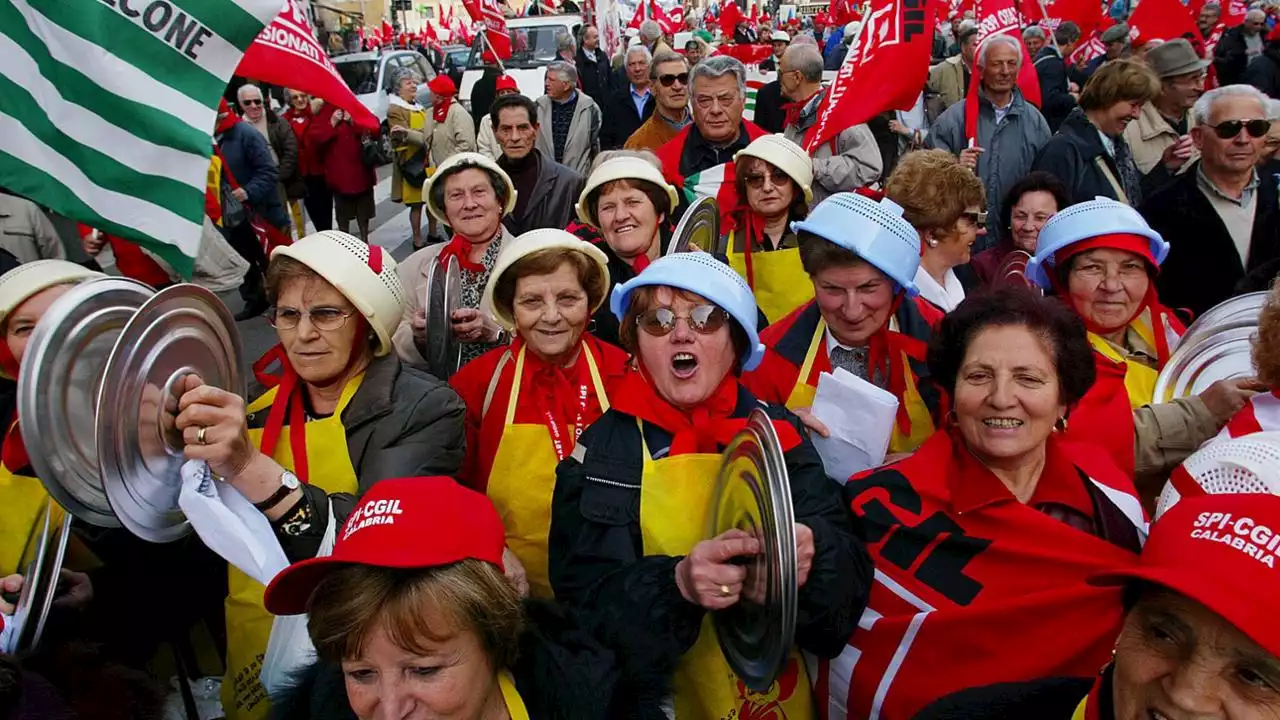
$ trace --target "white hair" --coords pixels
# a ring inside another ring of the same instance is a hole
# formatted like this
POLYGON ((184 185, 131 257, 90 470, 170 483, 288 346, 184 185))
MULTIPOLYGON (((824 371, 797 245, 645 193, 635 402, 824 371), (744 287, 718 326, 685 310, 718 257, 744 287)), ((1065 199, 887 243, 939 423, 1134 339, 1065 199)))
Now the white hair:
POLYGON ((1280 100, 1275 99, 1271 99, 1268 104, 1267 114, 1267 118, 1271 120, 1280 120, 1280 100))
POLYGON ((640 36, 651 41, 660 38, 662 34, 661 26, 655 20, 645 20, 640 27, 640 36))
POLYGON ((1016 38, 1011 35, 1004 33, 992 36, 983 41, 977 54, 976 65, 981 68, 985 68, 988 54, 991 48, 997 45, 1004 45, 1009 47, 1014 50, 1017 60, 1017 66, 1020 68, 1022 60, 1022 45, 1016 38))
POLYGON ((1246 16, 1246 20, 1253 21, 1265 21, 1266 13, 1262 10, 1258 8, 1247 10, 1246 16))
POLYGON ((731 74, 735 76, 742 97, 746 98, 745 67, 742 62, 732 56, 724 55, 716 55, 704 59, 691 70, 690 87, 691 92, 695 87, 699 77, 705 77, 711 79, 722 77, 731 74))
POLYGON ((575 85, 578 81, 578 73, 574 63, 563 61, 555 61, 548 64, 546 72, 560 75, 562 81, 573 82, 575 85))
POLYGON ((1023 39, 1037 38, 1041 40, 1047 40, 1047 35, 1044 29, 1036 24, 1025 29, 1022 34, 1023 39))
POLYGON ((260 99, 264 98, 261 88, 254 84, 250 83, 246 83, 237 90, 237 100, 240 101, 244 100, 246 96, 246 91, 251 91, 257 94, 260 99))
POLYGON ((1240 97, 1252 99, 1258 103, 1264 115, 1269 117, 1270 99, 1258 89, 1249 85, 1237 84, 1220 87, 1206 92, 1196 102, 1192 111, 1192 120, 1194 125, 1208 125, 1212 116, 1213 107, 1219 100, 1231 97, 1240 97))
POLYGON ((652 55, 648 48, 642 44, 637 43, 628 48, 623 62, 629 61, 629 58, 634 54, 643 54, 647 63, 652 64, 652 55))

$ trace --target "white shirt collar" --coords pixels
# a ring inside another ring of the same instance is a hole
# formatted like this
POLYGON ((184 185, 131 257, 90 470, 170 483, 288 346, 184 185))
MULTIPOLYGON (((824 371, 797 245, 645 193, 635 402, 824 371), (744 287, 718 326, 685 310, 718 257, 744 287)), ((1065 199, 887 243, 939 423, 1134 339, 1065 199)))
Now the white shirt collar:
POLYGON ((940 284, 922 267, 918 267, 914 280, 921 296, 945 312, 950 312, 963 300, 965 296, 963 287, 952 269, 948 269, 944 277, 944 283, 940 284))

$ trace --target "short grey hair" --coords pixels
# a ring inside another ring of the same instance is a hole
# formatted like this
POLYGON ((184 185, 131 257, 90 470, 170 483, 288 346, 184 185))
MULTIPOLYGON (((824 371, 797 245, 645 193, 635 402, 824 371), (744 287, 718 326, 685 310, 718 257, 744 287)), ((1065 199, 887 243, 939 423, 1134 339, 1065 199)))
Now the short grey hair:
POLYGON ((812 35, 802 32, 791 38, 790 46, 801 45, 809 45, 817 48, 817 40, 812 35))
POLYGON ((673 51, 663 50, 657 53, 653 58, 650 67, 649 76, 652 81, 658 79, 658 66, 664 64, 678 62, 683 63, 688 69, 688 60, 683 56, 673 51))
POLYGON ((394 87, 398 87, 403 83, 406 78, 414 80, 415 85, 422 84, 423 80, 422 76, 416 69, 402 66, 395 71, 392 77, 394 83, 394 87))
POLYGON ((1017 60, 1017 66, 1020 68, 1022 61, 1022 44, 1014 37, 1007 34, 999 34, 988 37, 981 45, 976 60, 976 65, 981 68, 985 68, 989 51, 994 47, 998 45, 1004 45, 1014 50, 1017 60))
POLYGON ((1259 105, 1264 117, 1270 117, 1270 99, 1258 89, 1250 85, 1236 84, 1221 87, 1205 92, 1196 102, 1192 111, 1192 120, 1194 125, 1208 125, 1212 116, 1213 106, 1220 100, 1231 97, 1241 97, 1255 100, 1259 105))
POLYGON ((824 68, 823 58, 816 45, 792 43, 782 55, 782 64, 786 66, 789 71, 799 71, 806 82, 816 83, 821 82, 824 68))
POLYGON ((656 40, 662 36, 662 30, 659 24, 653 20, 645 20, 640 27, 640 36, 648 40, 656 40))
POLYGON ((1280 120, 1280 100, 1275 99, 1271 99, 1268 104, 1267 113, 1267 119, 1274 120, 1280 120))
POLYGON ((1201 13, 1205 10, 1211 10, 1220 16, 1221 14, 1221 7, 1220 3, 1216 2, 1206 2, 1201 8, 1201 13))
POLYGON ((562 32, 557 34, 557 47, 558 51, 568 50, 572 51, 576 50, 576 43, 573 37, 568 33, 562 32))
POLYGON ((1036 24, 1025 29, 1022 34, 1023 41, 1034 38, 1042 40, 1047 40, 1047 35, 1044 29, 1036 24))
POLYGON ((578 82, 578 74, 575 64, 562 60, 552 62, 547 65, 547 74, 556 73, 561 75, 562 80, 571 82, 575 84, 578 82))
POLYGON ((1261 8, 1254 8, 1247 11, 1246 16, 1246 21, 1252 20, 1255 21, 1265 21, 1266 14, 1261 8))
POLYGON ((735 77, 742 97, 746 98, 746 74, 745 67, 742 62, 733 57, 725 55, 716 55, 704 59, 693 68, 690 81, 690 91, 695 89, 698 78, 703 77, 710 79, 719 78, 732 73, 735 77))
POLYGON ((624 65, 629 61, 630 57, 634 54, 643 54, 647 63, 652 64, 653 57, 648 48, 642 44, 636 44, 628 48, 624 57, 624 65))
POLYGON ((469 169, 475 169, 482 170, 488 177, 498 202, 498 208, 505 210, 509 192, 509 185, 492 169, 471 161, 463 161, 446 170, 444 175, 435 175, 429 182, 428 194, 431 201, 443 214, 445 207, 445 187, 448 177, 469 169))
POLYGON ((245 83, 238 88, 237 93, 237 101, 243 101, 245 98, 246 91, 251 91, 256 92, 259 98, 264 98, 264 95, 260 87, 252 83, 245 83))

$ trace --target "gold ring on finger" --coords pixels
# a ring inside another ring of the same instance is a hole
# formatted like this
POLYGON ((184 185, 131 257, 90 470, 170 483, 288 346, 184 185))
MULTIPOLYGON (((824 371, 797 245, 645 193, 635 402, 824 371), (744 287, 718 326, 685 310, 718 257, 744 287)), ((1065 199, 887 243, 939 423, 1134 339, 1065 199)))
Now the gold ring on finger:
POLYGON ((719 589, 721 597, 729 597, 731 594, 731 589, 726 585, 721 585, 719 589))
POLYGON ((206 435, 207 427, 203 426, 199 426, 197 430, 196 437, 196 442, 201 445, 207 445, 206 435))

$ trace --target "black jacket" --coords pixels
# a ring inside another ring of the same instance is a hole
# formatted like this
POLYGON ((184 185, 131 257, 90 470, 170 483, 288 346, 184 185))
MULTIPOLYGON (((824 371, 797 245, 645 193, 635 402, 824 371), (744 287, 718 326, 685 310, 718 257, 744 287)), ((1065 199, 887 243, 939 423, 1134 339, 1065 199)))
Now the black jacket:
MULTIPOLYGON (((669 678, 681 656, 693 646, 706 612, 683 598, 675 581, 675 568, 681 557, 646 553, 641 530, 642 438, 636 419, 611 408, 583 432, 576 452, 559 464, 552 504, 552 521, 549 538, 550 577, 557 599, 580 611, 596 637, 618 654, 624 676, 660 669, 669 678)), ((855 533, 838 483, 827 477, 813 445, 806 439, 785 454, 796 521, 812 529, 816 552, 806 584, 800 589, 795 643, 803 649, 827 659, 841 654, 865 607, 873 571, 870 557, 855 533)), ((741 387, 733 417, 745 418, 752 408, 762 407, 771 418, 786 420, 803 433, 797 418, 782 406, 765 405, 741 387)), ((664 457, 672 435, 647 422, 642 433, 651 453, 664 457)), ((656 689, 666 695, 667 688, 633 687, 624 691, 629 702, 650 702, 656 689)))
MULTIPOLYGON (((1122 179, 1114 158, 1104 148, 1097 127, 1090 122, 1082 110, 1076 108, 1066 118, 1058 131, 1039 152, 1032 166, 1032 170, 1049 172, 1062 181, 1069 191, 1072 202, 1082 202, 1101 196, 1117 200, 1121 199, 1114 186, 1099 167, 1098 162, 1104 163, 1117 183, 1122 179)), ((1124 142, 1122 137, 1116 142, 1124 142)))
MULTIPOLYGON (((538 163, 537 179, 527 200, 518 204, 514 210, 503 218, 503 223, 513 235, 519 235, 530 230, 542 228, 563 229, 575 218, 575 204, 584 185, 585 178, 574 169, 556 162, 535 148, 533 152, 538 163)), ((506 169, 506 158, 499 158, 498 164, 506 169)))
POLYGON ((630 82, 624 81, 620 87, 614 87, 601 104, 603 122, 600 133, 600 145, 602 150, 620 149, 631 135, 653 114, 656 102, 652 92, 645 104, 643 113, 637 114, 635 104, 632 98, 630 82))
POLYGON ((770 133, 782 133, 785 128, 785 111, 782 106, 788 100, 782 96, 780 84, 776 79, 759 88, 757 93, 755 110, 753 122, 770 133))
POLYGON ((1267 44, 1261 56, 1249 63, 1240 82, 1251 85, 1272 98, 1280 98, 1280 42, 1272 42, 1267 44))
POLYGON ((1237 287, 1246 277, 1269 273, 1273 276, 1275 265, 1280 259, 1280 210, 1277 198, 1277 180, 1273 177, 1262 177, 1257 188, 1256 208, 1248 265, 1243 266, 1231 237, 1219 216, 1198 186, 1198 162, 1196 167, 1189 168, 1168 186, 1151 197, 1141 206, 1140 211, 1152 228, 1158 231, 1172 248, 1157 278, 1157 288, 1162 302, 1168 307, 1189 309, 1198 316, 1216 304, 1237 294, 1237 287))
POLYGON ((1076 101, 1069 93, 1069 79, 1066 65, 1057 49, 1051 45, 1046 45, 1037 55, 1034 61, 1034 66, 1039 78, 1042 102, 1040 108, 1052 132, 1057 132, 1065 119, 1077 105, 1076 101))
POLYGON ((1219 85, 1224 86, 1243 82, 1243 78, 1248 64, 1247 48, 1244 33, 1244 25, 1238 25, 1224 31, 1214 51, 1214 64, 1217 74, 1219 85))
MULTIPOLYGON (((609 713, 621 676, 616 656, 575 624, 564 610, 548 603, 525 601, 527 623, 520 641, 519 658, 510 673, 532 720, 604 720, 614 718, 661 718, 661 709, 656 707, 637 707, 620 716, 609 713)), ((320 660, 303 671, 294 685, 273 698, 272 720, 355 720, 348 701, 341 666, 320 660)), ((632 682, 650 682, 643 676, 630 678, 632 682)), ((652 682, 662 683, 661 678, 652 678, 652 682)))
MULTIPOLYGON (((986 720, 990 718, 1022 718, 1040 720, 1071 720, 1077 707, 1088 694, 1094 682, 1093 678, 1055 677, 1027 682, 1005 683, 970 688, 939 699, 916 714, 913 720, 986 720)), ((1110 692, 1098 699, 1105 700, 1098 717, 1108 720, 1113 720, 1110 692)))
POLYGON ((611 94, 613 74, 609 58, 599 47, 591 54, 595 61, 588 59, 589 51, 580 47, 577 51, 575 64, 577 69, 582 91, 599 104, 611 94))

